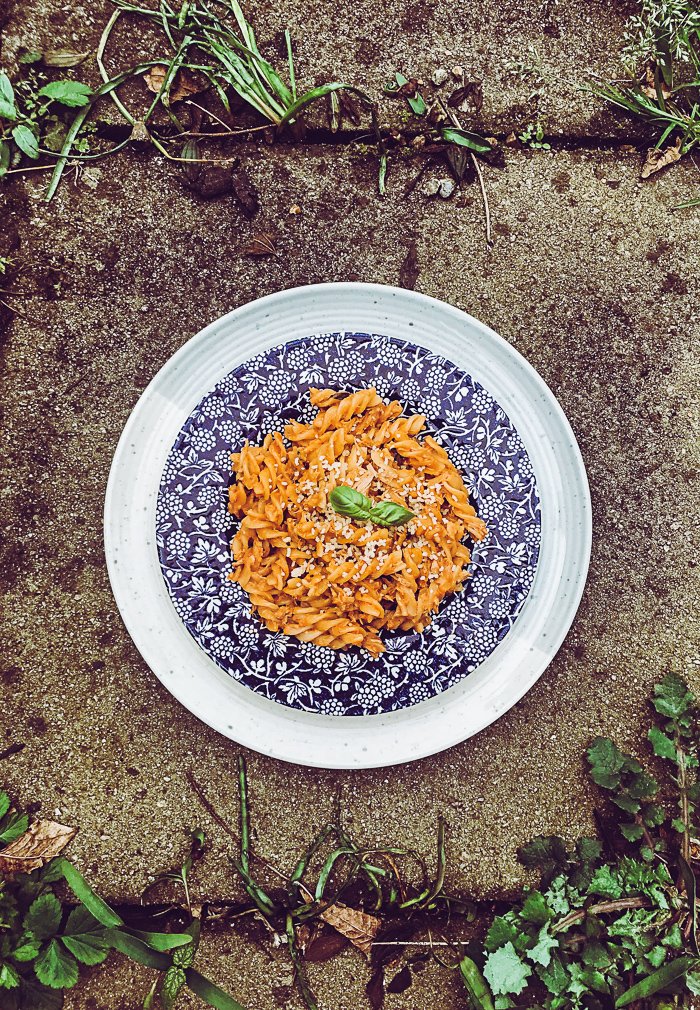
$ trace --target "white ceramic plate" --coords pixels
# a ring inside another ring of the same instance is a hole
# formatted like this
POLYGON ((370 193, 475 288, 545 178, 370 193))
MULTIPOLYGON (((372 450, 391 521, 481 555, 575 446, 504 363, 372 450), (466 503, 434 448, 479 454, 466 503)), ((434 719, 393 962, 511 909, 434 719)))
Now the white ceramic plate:
POLYGON ((144 392, 125 427, 113 460, 105 502, 105 547, 112 588, 127 629, 148 665, 173 695, 192 712, 223 735, 276 758, 319 767, 362 768, 402 763, 442 750, 484 729, 518 701, 546 669, 571 625, 583 591, 591 548, 591 504, 584 466, 571 428, 551 391, 524 358, 494 332, 458 309, 414 292, 376 285, 350 283, 317 285, 283 291, 240 307, 198 333, 168 361, 144 392), (206 393, 238 364, 271 347, 315 333, 336 331, 381 333, 425 347, 460 366, 489 391, 510 417, 526 448, 536 476, 542 511, 542 540, 534 583, 511 630, 476 671, 438 696, 397 711, 369 716, 324 716, 272 702, 232 679, 196 644, 173 607, 163 579, 155 541, 156 498, 165 460, 185 420, 206 393))

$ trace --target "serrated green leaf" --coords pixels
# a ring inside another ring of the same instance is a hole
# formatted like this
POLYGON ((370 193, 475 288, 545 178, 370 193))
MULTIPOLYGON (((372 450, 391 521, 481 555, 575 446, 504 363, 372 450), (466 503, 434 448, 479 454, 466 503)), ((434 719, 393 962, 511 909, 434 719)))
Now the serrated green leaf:
POLYGON ((494 1004, 495 1010, 510 1010, 516 1005, 510 997, 502 995, 495 997, 494 1004))
POLYGON ((64 1004, 64 991, 56 991, 41 985, 33 980, 22 979, 20 989, 22 1010, 61 1010, 64 1004))
POLYGON ((528 868, 541 870, 544 884, 548 884, 553 878, 568 867, 568 853, 562 839, 556 836, 544 836, 540 835, 527 845, 518 850, 518 856, 521 862, 528 868))
POLYGON ((560 945, 558 939, 550 934, 548 925, 543 925, 538 935, 537 940, 533 947, 526 951, 526 956, 535 963, 540 965, 546 968, 550 964, 552 957, 552 950, 557 948, 560 945))
POLYGON ((196 917, 188 928, 186 932, 192 936, 192 940, 190 944, 176 948, 173 952, 173 964, 178 967, 185 968, 191 967, 194 961, 199 942, 201 927, 201 921, 196 917))
POLYGON ((34 959, 38 954, 42 943, 38 940, 25 940, 12 952, 11 957, 15 960, 21 963, 28 962, 34 959))
POLYGON ((38 979, 43 985, 56 989, 64 989, 71 988, 77 983, 79 976, 78 964, 73 956, 63 949, 57 940, 53 939, 33 964, 38 979))
POLYGON ((672 739, 664 733, 657 727, 652 727, 648 733, 648 738, 652 746, 655 755, 669 759, 677 763, 678 757, 676 748, 672 739))
POLYGON ((620 829, 624 837, 631 842, 637 841, 642 838, 644 833, 642 825, 634 823, 626 824, 620 824, 620 829))
POLYGON ((653 705, 658 713, 676 721, 694 707, 694 698, 685 681, 675 673, 669 673, 654 689, 653 705))
POLYGON ((484 974, 494 995, 520 994, 527 985, 527 979, 532 975, 532 969, 519 956, 512 943, 508 943, 488 956, 484 968, 484 974))
POLYGON ((37 138, 31 129, 24 124, 17 124, 12 131, 12 137, 20 150, 28 157, 33 160, 37 158, 39 153, 39 148, 37 138))
POLYGON ((653 967, 654 968, 659 968, 665 961, 668 955, 668 950, 661 945, 656 945, 646 954, 646 958, 653 967))
POLYGON ((650 775, 643 770, 634 775, 628 788, 629 795, 637 799, 642 799, 652 797, 658 790, 658 782, 650 775))
POLYGON ((538 891, 532 891, 524 899, 520 913, 520 917, 527 922, 540 926, 545 924, 552 918, 552 914, 548 907, 545 899, 542 893, 538 891))
POLYGON ((496 916, 492 922, 487 933, 485 941, 485 948, 491 954, 509 942, 513 942, 519 937, 519 931, 513 923, 504 917, 496 916))
POLYGON ((102 936, 86 933, 79 936, 61 936, 61 941, 67 949, 80 963, 90 966, 102 963, 108 955, 107 943, 102 936))
POLYGON ((674 818, 671 822, 673 829, 680 834, 685 834, 686 830, 686 825, 682 818, 674 818))
POLYGON ((164 975, 161 993, 161 1000, 164 1010, 171 1010, 175 1004, 179 995, 186 983, 185 971, 182 968, 172 965, 164 975))
POLYGON ((41 941, 54 936, 58 930, 62 915, 62 906, 53 893, 46 893, 34 900, 24 918, 23 925, 25 930, 41 941))
POLYGON ((51 82, 40 89, 37 95, 47 97, 69 107, 83 107, 89 104, 92 93, 92 89, 87 85, 81 82, 64 80, 51 82))
POLYGON ((649 827, 657 827, 664 823, 666 819, 666 814, 663 808, 657 804, 650 804, 643 810, 643 822, 649 827))
POLYGON ((597 868, 592 878, 588 891, 589 894, 599 895, 604 898, 615 899, 620 898, 622 894, 622 889, 618 875, 607 864, 597 868))
POLYGON ((570 981, 570 977, 568 972, 558 956, 559 955, 553 955, 551 962, 546 968, 538 968, 537 973, 539 977, 546 987, 554 996, 558 996, 568 989, 570 981))
POLYGON ((14 989, 19 987, 20 983, 20 977, 16 970, 10 965, 6 963, 0 963, 0 989, 14 989))
POLYGON ((598 839, 586 837, 583 837, 576 842, 576 854, 581 863, 586 864, 590 864, 595 862, 601 857, 602 851, 602 844, 598 839))
POLYGON ((6 815, 9 810, 11 805, 9 796, 5 791, 0 791, 0 818, 2 818, 6 815))
POLYGON ((600 968, 607 968, 611 963, 612 958, 608 950, 599 941, 591 940, 586 943, 581 952, 581 958, 584 964, 591 967, 600 968))
POLYGON ((631 796, 629 792, 625 790, 612 797, 612 802, 621 809, 630 814, 635 814, 639 812, 641 808, 641 803, 639 799, 631 796))
POLYGON ((626 763, 625 756, 609 738, 597 737, 587 750, 587 755, 593 780, 601 787, 607 789, 617 789, 620 784, 620 774, 626 763))

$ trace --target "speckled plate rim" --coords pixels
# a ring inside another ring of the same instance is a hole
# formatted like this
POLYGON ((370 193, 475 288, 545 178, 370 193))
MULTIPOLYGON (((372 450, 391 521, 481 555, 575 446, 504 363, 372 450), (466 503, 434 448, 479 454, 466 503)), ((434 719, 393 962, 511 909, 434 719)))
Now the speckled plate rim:
POLYGON ((513 706, 537 681, 559 648, 575 616, 585 584, 592 540, 591 500, 583 461, 573 432, 553 393, 529 363, 495 332, 455 307, 412 291, 365 283, 328 283, 284 290, 241 306, 201 330, 167 361, 140 397, 121 435, 110 471, 105 500, 105 550, 112 589, 124 623, 143 658, 164 686, 193 714, 225 736, 269 756, 295 763, 328 768, 380 767, 415 760, 443 750, 483 730, 513 706), (512 629, 474 673, 438 696, 396 712, 370 716, 328 716, 300 711, 265 699, 227 676, 197 645, 175 611, 162 577, 155 539, 155 508, 160 477, 168 454, 187 416, 219 379, 248 358, 275 345, 316 333, 340 331, 381 333, 413 342, 458 364, 487 389, 508 414, 530 454, 542 503, 542 544, 533 586, 512 629))

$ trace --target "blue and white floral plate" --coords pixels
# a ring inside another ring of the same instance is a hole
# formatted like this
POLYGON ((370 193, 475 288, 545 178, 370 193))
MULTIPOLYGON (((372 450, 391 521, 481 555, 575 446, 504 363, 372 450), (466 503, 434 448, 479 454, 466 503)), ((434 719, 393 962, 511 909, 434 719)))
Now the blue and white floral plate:
POLYGON ((114 458, 105 508, 106 553, 115 596, 130 633, 155 674, 194 713, 226 736, 278 758, 327 767, 368 767, 410 760, 447 747, 482 729, 518 700, 544 670, 571 624, 583 588, 590 549, 590 502, 584 469, 573 434, 552 393, 523 358, 493 332, 456 309, 412 292, 373 285, 331 284, 286 291, 244 306, 203 330, 171 358, 144 393, 126 427, 114 458), (317 385, 352 390, 370 385, 428 419, 428 431, 441 441, 473 490, 474 505, 490 527, 488 539, 472 547, 473 576, 462 593, 445 600, 430 627, 422 634, 385 634, 386 653, 374 659, 356 648, 337 653, 269 632, 251 612, 246 593, 229 580, 229 543, 235 522, 226 510, 231 452, 296 418, 309 419, 308 389, 317 385))

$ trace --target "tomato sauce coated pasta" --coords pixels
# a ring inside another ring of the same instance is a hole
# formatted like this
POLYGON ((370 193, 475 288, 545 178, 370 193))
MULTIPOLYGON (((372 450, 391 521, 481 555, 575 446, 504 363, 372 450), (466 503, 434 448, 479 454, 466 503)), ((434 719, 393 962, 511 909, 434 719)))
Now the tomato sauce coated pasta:
POLYGON ((469 577, 470 552, 463 539, 482 540, 488 531, 470 503, 467 488, 444 448, 428 434, 419 440, 426 419, 423 415, 404 416, 400 402, 385 403, 373 388, 345 394, 329 389, 311 389, 310 398, 318 413, 310 425, 295 420, 280 431, 266 436, 261 446, 246 445, 231 457, 235 480, 229 491, 229 511, 242 521, 232 541, 233 570, 230 577, 247 591, 255 611, 270 630, 336 649, 357 645, 376 655, 384 651, 381 630, 423 631, 444 596, 461 588, 469 577), (415 513, 409 522, 394 528, 383 528, 336 513, 328 498, 336 486, 348 486, 377 501, 392 501, 415 513))

